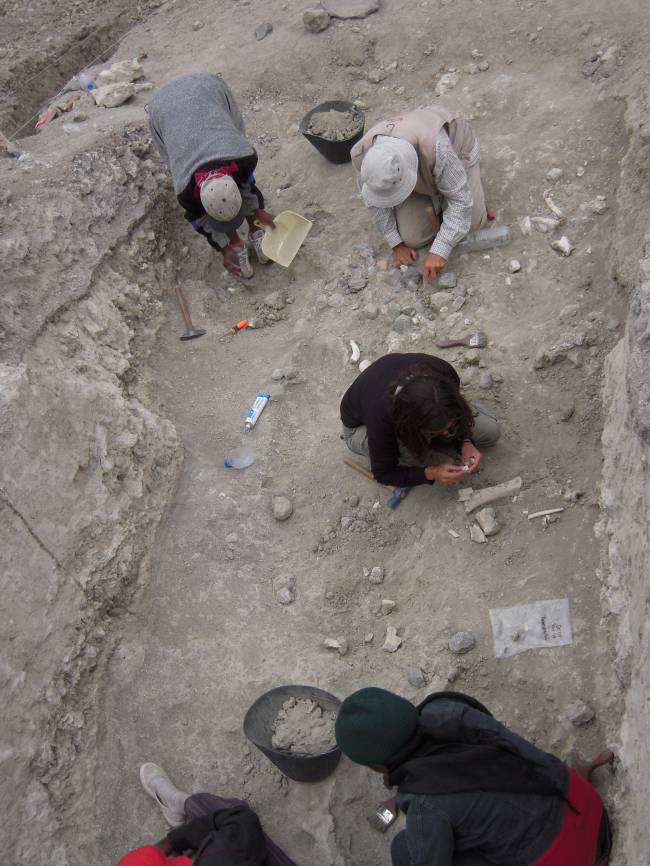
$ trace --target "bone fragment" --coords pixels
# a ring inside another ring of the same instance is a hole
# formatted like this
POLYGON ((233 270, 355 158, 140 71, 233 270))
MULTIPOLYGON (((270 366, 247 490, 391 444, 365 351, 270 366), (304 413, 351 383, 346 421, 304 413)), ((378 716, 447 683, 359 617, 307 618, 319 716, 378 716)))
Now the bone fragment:
POLYGON ((561 253, 563 256, 568 257, 574 249, 574 246, 569 240, 566 236, 562 236, 559 240, 552 241, 551 246, 553 249, 561 253))
POLYGON ((450 535, 451 537, 456 539, 460 537, 459 533, 452 529, 448 529, 447 531, 450 535))
POLYGON ((398 634, 396 627, 388 625, 386 631, 386 635, 382 650, 391 653, 396 652, 402 644, 403 640, 398 634))
POLYGON ((548 208, 559 221, 563 222, 565 217, 563 213, 554 203, 549 190, 546 190, 543 195, 544 201, 548 208))
POLYGON ((360 349, 358 345, 354 340, 350 340, 350 344, 352 355, 351 353, 350 362, 356 364, 360 360, 361 354, 360 349))
POLYGON ((527 516, 528 520, 531 520, 535 518, 547 516, 548 515, 557 514, 566 510, 562 507, 557 507, 559 508, 548 509, 532 513, 527 516))
POLYGON ((477 508, 480 508, 492 502, 517 492, 522 486, 522 478, 518 476, 507 482, 480 490, 474 493, 464 501, 466 514, 468 514, 477 508))
POLYGON ((470 536, 471 540, 477 543, 486 543, 487 539, 483 531, 480 526, 475 522, 470 529, 470 536))

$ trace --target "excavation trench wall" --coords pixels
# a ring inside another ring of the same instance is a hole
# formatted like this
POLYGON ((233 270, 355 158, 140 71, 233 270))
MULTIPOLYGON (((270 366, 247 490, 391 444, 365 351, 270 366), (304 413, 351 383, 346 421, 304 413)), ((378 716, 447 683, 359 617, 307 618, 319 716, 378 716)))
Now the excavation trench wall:
POLYGON ((145 133, 129 128, 101 148, 56 158, 45 144, 46 158, 32 152, 26 161, 3 160, 2 251, 6 289, 0 319, 2 358, 0 369, 0 601, 3 626, 0 635, 3 723, 0 738, 0 809, 5 817, 6 845, 15 863, 42 862, 46 850, 51 864, 71 862, 59 831, 75 827, 69 837, 79 846, 80 811, 92 809, 94 793, 94 706, 104 667, 119 638, 119 625, 139 584, 147 579, 147 557, 160 516, 171 498, 183 453, 175 428, 143 399, 142 369, 160 323, 160 293, 173 285, 175 251, 167 248, 160 198, 160 166, 151 159, 145 133))
POLYGON ((621 698, 625 706, 619 752, 622 768, 617 806, 618 828, 617 864, 646 863, 650 846, 650 829, 647 818, 647 805, 650 792, 650 716, 648 698, 650 691, 650 570, 647 563, 650 546, 650 257, 650 221, 647 214, 650 189, 650 92, 642 77, 631 82, 626 119, 630 147, 622 164, 614 268, 621 289, 630 296, 629 313, 624 336, 609 356, 604 383, 605 425, 603 433, 604 457, 602 495, 603 518, 599 527, 605 538, 605 609, 619 618, 616 670, 621 686, 621 698))

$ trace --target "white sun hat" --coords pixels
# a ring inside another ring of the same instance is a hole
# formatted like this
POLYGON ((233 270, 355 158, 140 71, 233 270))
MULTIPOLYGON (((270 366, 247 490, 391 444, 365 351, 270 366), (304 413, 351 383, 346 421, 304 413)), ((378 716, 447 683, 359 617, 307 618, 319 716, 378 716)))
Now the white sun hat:
POLYGON ((226 175, 204 181, 201 185, 200 192, 200 200, 207 214, 221 223, 228 223, 237 217, 242 207, 242 197, 239 189, 232 177, 226 175))
POLYGON ((391 208, 403 203, 413 191, 417 181, 418 155, 413 145, 406 140, 387 136, 379 136, 365 156, 360 169, 361 193, 366 205, 370 207, 391 208))

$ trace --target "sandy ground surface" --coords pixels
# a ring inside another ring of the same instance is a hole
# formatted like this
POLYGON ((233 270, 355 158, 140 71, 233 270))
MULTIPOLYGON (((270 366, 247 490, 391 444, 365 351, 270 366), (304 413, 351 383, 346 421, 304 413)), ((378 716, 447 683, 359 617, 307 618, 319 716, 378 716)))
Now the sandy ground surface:
MULTIPOLYGON (((216 256, 184 224, 179 209, 168 214, 179 269, 196 325, 209 331, 200 341, 184 343, 172 289, 163 300, 166 319, 148 368, 142 371, 138 392, 175 424, 185 446, 184 469, 152 553, 151 579, 124 618, 122 644, 113 657, 97 713, 100 733, 95 776, 97 811, 86 828, 69 828, 81 856, 107 866, 133 845, 162 835, 162 818, 139 788, 137 769, 144 760, 161 763, 183 789, 249 796, 268 830, 299 863, 373 865, 388 861, 388 841, 364 822, 382 790, 378 779, 343 760, 334 776, 312 787, 288 781, 244 739, 241 727, 246 709, 261 692, 282 683, 308 683, 342 696, 363 685, 379 684, 416 699, 447 685, 450 668, 457 667, 454 688, 474 694, 517 731, 561 755, 576 745, 587 754, 616 739, 618 711, 607 622, 601 619, 598 544, 594 538, 601 462, 599 390, 602 360, 617 338, 625 301, 609 277, 608 253, 619 163, 625 148, 620 101, 614 85, 636 60, 639 3, 625 2, 613 20, 605 3, 420 2, 385 1, 379 12, 362 21, 336 23, 319 35, 303 32, 302 3, 236 2, 168 4, 125 40, 117 60, 146 50, 146 78, 157 85, 182 72, 202 69, 223 73, 237 94, 260 157, 258 182, 274 212, 290 207, 314 220, 314 228, 291 270, 261 266, 246 287, 224 274, 216 256), (350 167, 329 165, 296 131, 305 112, 326 99, 361 99, 368 120, 437 100, 470 116, 482 143, 482 167, 488 202, 513 235, 504 249, 451 259, 466 301, 458 313, 431 308, 428 290, 401 285, 386 267, 389 252, 375 233, 355 191, 350 167), (337 403, 357 372, 348 359, 351 338, 371 361, 390 350, 435 352, 435 340, 478 328, 490 335, 480 363, 498 380, 491 389, 478 389, 479 373, 466 368, 463 350, 443 350, 467 380, 467 394, 491 406, 502 422, 502 439, 487 457, 475 487, 523 476, 522 494, 496 505, 503 530, 485 545, 473 544, 456 491, 439 487, 416 489, 392 512, 385 491, 343 466, 337 403), (488 609, 544 599, 570 598, 574 643, 505 660, 494 658, 488 609), (568 219, 562 230, 576 247, 569 259, 558 256, 549 242, 563 233, 522 235, 518 219, 550 215, 542 195, 547 188, 568 219), (247 442, 257 454, 255 465, 240 473, 223 468, 223 457, 245 440, 241 430, 247 407, 260 389, 274 396, 247 442), (221 336, 229 324, 252 314, 270 292, 285 293, 277 321, 233 338, 221 336), (370 244, 374 254, 360 263, 368 285, 358 293, 347 292, 345 274, 359 264, 358 243, 370 244), (477 648, 457 660, 446 648, 450 636, 461 628, 476 634, 477 648), (564 715, 575 699, 587 700, 597 714, 592 724, 576 729, 564 715), (295 511, 286 523, 275 522, 269 503, 276 492, 291 498, 295 511), (525 510, 565 507, 559 521, 548 527, 526 519, 525 510), (296 602, 278 605, 273 582, 288 576, 296 580, 296 602), (381 650, 387 624, 397 627, 404 643, 394 655, 381 650), (325 637, 346 638, 350 650, 344 657, 322 646, 325 637), (385 583, 375 588, 363 574, 377 564, 385 567, 385 583), (605 195, 609 209, 596 216, 579 206, 605 195), (271 371, 282 366, 296 369, 296 379, 272 382, 271 371), (609 56, 585 77, 582 64, 610 48, 609 56), (534 361, 542 352, 554 357, 563 340, 570 344, 555 364, 534 361), (398 605, 386 618, 372 612, 383 597, 398 605), (392 323, 403 312, 417 321, 398 334, 392 323), (252 32, 265 19, 275 28, 261 43, 252 32), (427 683, 417 690, 406 678, 418 666, 427 683), (558 181, 545 179, 552 166, 563 169, 558 181), (375 319, 363 311, 368 302, 381 308, 375 319), (522 271, 509 275, 511 258, 520 260, 522 271)), ((98 125, 141 120, 145 97, 98 118, 98 125)))

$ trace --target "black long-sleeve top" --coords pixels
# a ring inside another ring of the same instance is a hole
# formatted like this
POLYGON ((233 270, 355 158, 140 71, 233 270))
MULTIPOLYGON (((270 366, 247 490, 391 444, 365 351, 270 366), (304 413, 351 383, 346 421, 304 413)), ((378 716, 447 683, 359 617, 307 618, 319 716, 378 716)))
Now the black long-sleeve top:
POLYGON ((424 364, 432 368, 435 372, 451 379, 459 386, 460 382, 458 375, 452 366, 442 359, 423 353, 394 353, 383 356, 361 373, 348 389, 341 402, 340 411, 343 425, 351 428, 363 425, 367 427, 372 475, 381 483, 396 486, 413 486, 429 482, 424 473, 424 468, 400 465, 399 443, 392 418, 391 399, 393 395, 392 387, 401 372, 416 365, 424 364))
MULTIPOLYGON (((452 866, 464 851, 468 863, 516 864, 522 866, 535 862, 549 847, 559 832, 562 824, 564 805, 562 797, 531 794, 525 795, 479 791, 439 795, 399 793, 398 805, 406 815, 406 840, 412 863, 418 866, 452 866)), ((566 766, 554 756, 539 749, 486 714, 455 701, 439 700, 426 705, 421 711, 423 718, 438 729, 440 742, 480 744, 503 744, 510 750, 535 763, 541 772, 563 792, 568 790, 568 772, 566 766)))

